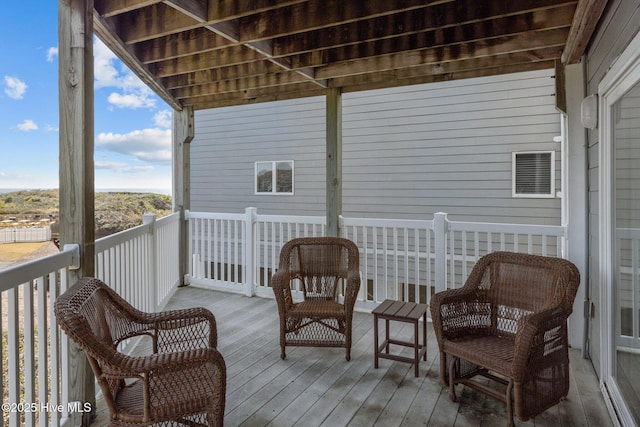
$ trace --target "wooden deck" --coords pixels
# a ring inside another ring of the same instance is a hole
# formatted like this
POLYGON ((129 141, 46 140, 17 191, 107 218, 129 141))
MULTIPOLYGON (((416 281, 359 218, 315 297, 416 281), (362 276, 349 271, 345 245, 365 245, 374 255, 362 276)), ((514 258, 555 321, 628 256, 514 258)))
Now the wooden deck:
MULTIPOLYGON (((439 385, 437 344, 429 323, 427 361, 420 364, 420 377, 414 377, 413 367, 407 363, 381 360, 378 370, 373 367, 373 315, 357 312, 354 318, 354 342, 351 362, 346 362, 344 349, 287 347, 287 360, 280 360, 276 300, 256 298, 192 287, 178 289, 167 308, 206 306, 215 314, 218 324, 219 348, 227 364, 226 426, 387 426, 505 426, 505 408, 502 403, 459 385, 460 402, 450 402, 447 391, 439 385)), ((600 427, 612 425, 590 361, 582 359, 578 350, 571 350, 571 390, 566 400, 525 424, 516 419, 517 426, 589 426, 600 427)), ((412 326, 392 323, 391 334, 410 340, 412 326)), ((108 418, 103 402, 98 402, 98 414, 92 426, 106 426, 108 418)), ((407 355, 412 351, 404 348, 407 355)))

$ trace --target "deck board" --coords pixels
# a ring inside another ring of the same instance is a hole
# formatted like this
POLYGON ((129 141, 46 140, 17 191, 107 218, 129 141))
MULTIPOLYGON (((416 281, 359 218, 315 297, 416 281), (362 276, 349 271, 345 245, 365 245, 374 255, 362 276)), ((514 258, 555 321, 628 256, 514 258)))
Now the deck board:
MULTIPOLYGON (((274 300, 191 287, 179 288, 166 309, 205 306, 215 314, 218 328, 218 347, 227 364, 227 391, 225 421, 226 426, 394 426, 443 426, 470 427, 504 425, 506 410, 503 404, 474 390, 458 386, 459 402, 450 402, 447 391, 439 385, 439 362, 436 339, 430 324, 428 328, 427 361, 420 362, 420 376, 415 378, 412 364, 380 359, 378 369, 373 368, 373 316, 369 313, 355 312, 351 361, 345 361, 345 349, 300 347, 287 347, 287 360, 280 359, 277 306, 274 300)), ((577 425, 599 427, 612 425, 590 361, 582 359, 578 350, 570 350, 571 386, 567 399, 529 422, 516 421, 516 426, 536 426, 577 425)), ((391 321, 391 336, 408 340, 412 339, 413 325, 391 321)), ((108 425, 108 416, 104 403, 99 399, 97 416, 91 426, 101 427, 108 425)), ((408 356, 412 356, 412 349, 397 346, 391 349, 408 356)))

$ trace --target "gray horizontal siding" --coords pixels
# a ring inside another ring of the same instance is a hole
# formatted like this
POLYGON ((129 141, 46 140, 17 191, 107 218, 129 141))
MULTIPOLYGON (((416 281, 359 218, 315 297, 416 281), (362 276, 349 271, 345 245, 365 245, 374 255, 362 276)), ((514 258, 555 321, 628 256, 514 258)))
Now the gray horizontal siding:
MULTIPOLYGON (((343 100, 343 205, 345 215, 371 217, 428 218, 436 211, 448 211, 454 220, 559 224, 559 199, 515 199, 511 197, 511 151, 559 150, 559 145, 551 140, 560 133, 559 118, 554 106, 554 84, 550 70, 460 81, 345 94, 343 100)), ((325 215, 325 106, 323 97, 217 109, 196 112, 196 135, 192 145, 192 210, 240 212, 247 206, 255 206, 263 213, 325 215), (295 160, 295 192, 293 196, 253 195, 253 162, 262 160, 295 160)), ((560 157, 557 153, 558 177, 560 157)))
POLYGON ((255 206, 263 213, 311 215, 324 214, 325 174, 324 162, 325 140, 324 97, 303 99, 200 111, 195 112, 195 137, 191 144, 191 186, 192 210, 227 212, 241 212, 246 207, 255 206), (294 195, 254 195, 254 162, 259 161, 274 161, 278 160, 294 160, 295 174, 294 180, 295 184, 294 195))
MULTIPOLYGON (((429 218, 434 212, 445 211, 455 220, 559 224, 560 206, 558 199, 517 199, 511 197, 511 151, 559 150, 559 145, 552 140, 560 133, 559 116, 554 107, 554 83, 551 71, 544 71, 383 90, 345 95, 343 108, 344 170, 344 212, 348 215, 372 217, 391 216, 402 218, 429 218)), ((560 157, 558 153, 556 191, 560 190, 559 173, 560 157)))

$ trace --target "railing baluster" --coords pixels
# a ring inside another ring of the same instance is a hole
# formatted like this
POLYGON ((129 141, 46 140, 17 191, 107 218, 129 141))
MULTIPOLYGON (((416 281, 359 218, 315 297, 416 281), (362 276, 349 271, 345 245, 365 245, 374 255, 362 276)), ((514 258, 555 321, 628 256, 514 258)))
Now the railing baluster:
MULTIPOLYGON (((33 287, 32 280, 22 285, 23 310, 22 317, 23 319, 22 338, 24 357, 23 361, 24 391, 24 397, 18 402, 29 404, 35 403, 35 384, 37 373, 35 369, 35 355, 34 350, 35 344, 34 331, 35 327, 34 322, 34 314, 33 287)), ((33 411, 19 411, 23 413, 25 425, 34 425, 34 415, 33 411)))
MULTIPOLYGON (((22 400, 20 394, 20 385, 22 382, 20 377, 19 354, 19 304, 18 291, 19 287, 15 287, 7 291, 8 311, 8 340, 7 344, 8 364, 8 375, 9 403, 20 403, 22 400)), ((9 426, 20 426, 20 415, 17 411, 9 412, 9 426)))
MULTIPOLYGON (((48 371, 49 365, 48 344, 50 340, 51 332, 49 328, 47 313, 47 287, 50 287, 50 278, 46 276, 37 279, 37 299, 38 303, 37 318, 38 342, 38 376, 37 403, 42 404, 51 403, 47 392, 49 387, 49 375, 48 371)), ((47 426, 47 422, 48 416, 53 415, 46 412, 40 412, 38 422, 39 426, 43 427, 47 426)))
MULTIPOLYGON (((49 348, 51 372, 49 380, 49 385, 50 389, 49 400, 54 407, 58 407, 61 402, 60 397, 60 390, 59 386, 60 380, 60 372, 59 368, 61 359, 59 334, 55 318, 54 312, 52 308, 54 306, 55 300, 60 291, 58 287, 58 277, 62 277, 63 274, 49 273, 49 291, 48 295, 49 303, 49 323, 50 327, 49 334, 49 348)), ((56 413, 51 415, 51 425, 55 427, 59 427, 59 420, 60 414, 56 413)))

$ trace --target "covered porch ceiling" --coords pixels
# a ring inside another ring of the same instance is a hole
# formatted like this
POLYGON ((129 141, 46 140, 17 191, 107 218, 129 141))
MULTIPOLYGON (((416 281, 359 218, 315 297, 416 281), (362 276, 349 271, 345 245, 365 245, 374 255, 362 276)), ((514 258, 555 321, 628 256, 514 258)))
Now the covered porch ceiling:
POLYGON ((94 31, 141 79, 175 110, 186 108, 200 109, 288 99, 326 94, 327 87, 347 92, 541 69, 579 61, 606 5, 606 0, 385 0, 375 1, 313 0, 94 0, 94 31))

